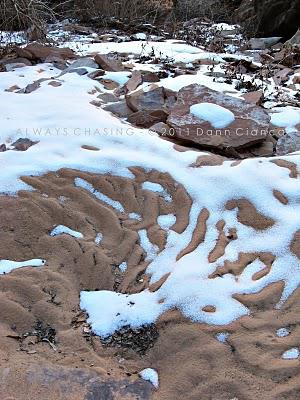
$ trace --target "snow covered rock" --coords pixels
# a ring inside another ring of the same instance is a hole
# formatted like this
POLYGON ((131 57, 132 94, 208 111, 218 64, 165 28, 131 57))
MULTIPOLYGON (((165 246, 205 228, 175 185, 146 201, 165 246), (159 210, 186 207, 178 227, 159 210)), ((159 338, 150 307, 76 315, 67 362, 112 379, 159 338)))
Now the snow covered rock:
POLYGON ((264 142, 267 137, 270 118, 266 112, 261 108, 253 104, 223 94, 209 89, 203 86, 195 84, 182 88, 178 93, 177 103, 172 109, 167 122, 174 130, 174 138, 186 144, 207 147, 214 149, 224 150, 229 147, 236 150, 246 148, 264 142))

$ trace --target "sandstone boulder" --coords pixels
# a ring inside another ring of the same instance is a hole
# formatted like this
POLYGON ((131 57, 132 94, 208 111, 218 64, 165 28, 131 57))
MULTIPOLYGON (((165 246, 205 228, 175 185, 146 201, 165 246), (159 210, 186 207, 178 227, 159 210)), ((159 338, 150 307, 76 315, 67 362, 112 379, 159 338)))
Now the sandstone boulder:
POLYGON ((92 68, 96 69, 98 68, 98 64, 91 58, 87 57, 83 57, 74 61, 73 63, 68 67, 72 69, 79 68, 92 68))
POLYGON ((121 101, 111 103, 104 106, 104 110, 108 111, 121 118, 127 118, 133 113, 131 109, 127 105, 125 100, 121 100, 121 101))
POLYGON ((123 65, 121 61, 122 60, 115 59, 107 55, 101 54, 97 54, 94 58, 99 67, 106 71, 116 72, 123 71, 124 69, 123 65))
POLYGON ((52 46, 48 46, 34 43, 22 48, 16 47, 15 51, 16 51, 18 57, 26 58, 31 61, 41 61, 45 62, 47 58, 48 61, 50 57, 57 58, 62 60, 75 59, 76 57, 74 51, 68 48, 60 48, 52 46))
POLYGON ((167 110, 175 104, 176 100, 176 93, 171 91, 164 88, 153 85, 150 89, 146 92, 142 89, 126 96, 127 105, 135 112, 143 110, 158 110, 163 109, 167 110))
POLYGON ((19 138, 18 140, 13 143, 12 144, 13 147, 14 145, 14 149, 20 151, 25 151, 29 148, 37 143, 39 142, 36 142, 29 140, 31 139, 25 138, 19 138))
POLYGON ((150 128, 151 126, 160 122, 165 122, 167 119, 168 115, 166 111, 162 110, 142 110, 131 114, 128 118, 128 122, 129 122, 137 126, 145 128, 150 128))
POLYGON ((140 85, 143 83, 143 79, 142 74, 140 71, 133 71, 132 74, 131 78, 128 81, 125 86, 126 90, 126 92, 130 92, 134 90, 140 85))
POLYGON ((255 91, 249 92, 243 95, 243 97, 247 102, 252 103, 258 105, 260 105, 261 104, 264 97, 264 94, 262 90, 257 90, 259 91, 255 91))
POLYGON ((270 118, 268 114, 261 108, 253 104, 211 90, 206 87, 195 84, 183 88, 179 91, 176 105, 171 110, 167 123, 170 127, 174 128, 174 139, 188 145, 196 147, 204 147, 224 152, 228 149, 238 150, 256 145, 264 142, 268 133, 270 118))

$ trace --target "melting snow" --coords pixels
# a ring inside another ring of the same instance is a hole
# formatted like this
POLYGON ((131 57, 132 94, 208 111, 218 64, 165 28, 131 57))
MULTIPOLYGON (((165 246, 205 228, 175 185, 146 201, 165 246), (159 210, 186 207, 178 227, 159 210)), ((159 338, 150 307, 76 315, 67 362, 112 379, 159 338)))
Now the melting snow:
POLYGON ((152 260, 156 257, 159 250, 158 246, 152 244, 148 237, 147 232, 145 229, 138 231, 139 234, 141 245, 147 254, 146 261, 152 260))
POLYGON ((129 213, 129 215, 128 215, 130 219, 135 219, 139 221, 143 220, 142 219, 141 215, 136 213, 129 213))
POLYGON ((300 353, 298 348, 292 348, 283 353, 282 358, 286 360, 290 360, 297 359, 299 357, 300 353))
POLYGON ((103 239, 103 235, 101 233, 97 233, 95 240, 95 244, 98 245, 100 244, 103 239))
POLYGON ((78 232, 67 227, 63 225, 59 225, 55 227, 50 234, 50 236, 57 236, 63 234, 67 234, 76 238, 82 239, 83 237, 82 233, 78 232))
POLYGON ((286 328, 281 328, 276 331, 276 335, 279 337, 285 337, 289 335, 290 333, 290 331, 286 328))
POLYGON ((119 268, 118 266, 119 270, 123 273, 126 272, 127 268, 127 264, 126 262, 122 262, 119 266, 119 268))
POLYGON ((220 332, 222 333, 218 333, 216 336, 216 338, 219 342, 223 343, 227 343, 226 342, 229 336, 229 333, 225 332, 220 332))
POLYGON ((29 267, 27 266, 34 267, 40 267, 44 265, 45 265, 46 261, 41 259, 33 259, 31 260, 18 262, 7 260, 0 260, 0 274, 6 274, 12 271, 12 270, 24 267, 29 267))
POLYGON ((140 377, 145 380, 148 381, 157 389, 159 388, 159 379, 157 371, 151 368, 146 368, 139 373, 140 377))
POLYGON ((80 187, 88 191, 94 195, 95 197, 104 202, 112 207, 116 210, 122 213, 124 212, 124 209, 120 202, 113 200, 99 191, 98 191, 88 182, 80 178, 75 178, 75 186, 80 187))
POLYGON ((172 202, 172 198, 164 188, 162 185, 152 182, 144 182, 142 186, 142 188, 147 190, 159 193, 167 202, 172 202))
POLYGON ((176 222, 176 216, 173 214, 170 214, 166 215, 162 215, 157 218, 157 222, 160 227, 165 230, 169 230, 171 226, 175 224, 176 222))

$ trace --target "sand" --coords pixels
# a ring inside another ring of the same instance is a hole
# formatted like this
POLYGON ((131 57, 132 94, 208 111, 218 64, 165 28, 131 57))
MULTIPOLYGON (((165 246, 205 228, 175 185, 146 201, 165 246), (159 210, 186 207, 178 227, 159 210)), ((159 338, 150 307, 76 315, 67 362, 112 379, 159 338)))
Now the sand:
MULTIPOLYGON (((0 316, 0 400, 100 400, 104 399, 205 400, 295 400, 300 398, 300 364, 298 360, 282 360, 281 353, 300 344, 299 312, 300 308, 300 289, 296 290, 280 310, 273 308, 281 296, 283 285, 279 282, 272 284, 256 295, 240 295, 236 298, 251 309, 251 314, 224 328, 192 323, 175 310, 164 313, 156 323, 159 336, 143 354, 128 348, 103 346, 98 337, 92 336, 79 307, 79 295, 82 290, 112 290, 129 293, 137 293, 146 288, 156 291, 168 277, 151 286, 145 270, 150 261, 145 261, 145 254, 139 243, 138 230, 146 228, 150 239, 162 251, 166 242, 165 232, 157 224, 157 215, 176 213, 176 222, 172 229, 180 233, 188 226, 191 201, 184 188, 167 175, 156 171, 146 172, 139 168, 131 168, 136 180, 91 174, 70 170, 60 170, 41 177, 22 177, 35 191, 20 191, 17 197, 0 196, 0 245, 1 259, 25 260, 43 257, 47 262, 43 268, 20 268, 0 278, 1 311, 0 316), (142 215, 141 221, 130 219, 128 215, 119 213, 84 190, 74 186, 74 177, 85 179, 108 196, 112 196, 133 213, 142 215), (36 337, 23 335, 35 329, 37 321, 56 329, 55 346, 45 342, 36 343, 36 337), (142 183, 149 180, 156 182, 168 189, 174 201, 168 203, 155 193, 141 190, 142 183), (150 366, 158 371, 160 383, 159 391, 138 377, 138 372, 150 366), (84 234, 83 241, 67 235, 49 236, 52 229, 60 223, 84 234), (276 330, 286 326, 292 333, 286 337, 277 337, 276 330), (216 338, 216 333, 230 332, 227 342, 221 343, 216 338), (117 267, 125 258, 128 266, 127 271, 122 275, 117 267), (94 243, 98 231, 104 235, 99 246, 94 243)), ((238 207, 238 218, 241 223, 259 229, 266 229, 274 222, 258 213, 249 201, 242 199, 227 203, 227 208, 238 207)), ((257 279, 270 268, 275 258, 270 253, 241 254, 237 262, 227 264, 215 273, 221 275, 229 271, 237 276, 252 261, 258 258, 266 263, 266 271, 261 271, 257 279)), ((195 249, 205 236, 208 210, 202 209, 191 241, 179 258, 195 249)), ((219 239, 209 257, 211 263, 223 255, 227 244, 236 237, 233 231, 228 238, 223 231, 223 221, 218 222, 219 239)), ((294 253, 300 257, 298 234, 291 246, 294 253)), ((285 167, 294 171, 293 166, 286 163, 285 167)))

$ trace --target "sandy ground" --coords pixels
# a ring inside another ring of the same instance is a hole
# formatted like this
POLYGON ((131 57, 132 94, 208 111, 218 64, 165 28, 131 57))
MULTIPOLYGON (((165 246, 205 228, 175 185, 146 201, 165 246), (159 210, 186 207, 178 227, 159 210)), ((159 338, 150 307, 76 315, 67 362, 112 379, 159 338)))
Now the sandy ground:
MULTIPOLYGON (((283 286, 280 282, 269 286, 259 294, 238 296, 240 301, 250 308, 252 314, 226 327, 217 327, 191 323, 175 310, 165 313, 157 322, 158 337, 143 355, 131 349, 103 346, 98 338, 91 335, 79 307, 79 294, 81 290, 115 290, 123 292, 136 293, 149 286, 149 278, 144 274, 147 264, 144 252, 139 243, 137 230, 147 229, 150 240, 162 250, 166 241, 165 233, 156 223, 157 215, 175 213, 178 220, 172 229, 181 233, 187 225, 191 201, 184 188, 162 173, 132 169, 136 176, 134 182, 121 178, 93 175, 71 170, 63 170, 40 177, 23 177, 36 190, 19 192, 18 197, 0 197, 0 259, 28 260, 34 258, 47 259, 47 265, 41 268, 22 268, 0 278, 0 400, 100 400, 104 399, 205 400, 295 400, 300 398, 300 362, 296 360, 282 360, 281 355, 285 351, 300 344, 299 312, 300 306, 300 289, 294 293, 280 311, 273 308, 279 300, 283 286), (131 221, 127 215, 117 214, 113 209, 97 200, 87 192, 74 186, 74 177, 81 177, 102 190, 108 197, 111 193, 124 205, 143 216, 142 221, 131 221), (55 329, 55 345, 46 341, 36 343, 36 338, 27 334, 35 330, 38 322, 55 329), (142 191, 141 184, 148 180, 162 184, 172 196, 173 202, 167 203, 155 193, 142 191), (160 386, 158 391, 138 377, 138 371, 151 366, 159 372, 160 386), (49 237, 51 230, 60 223, 84 234, 84 241, 65 235, 49 237), (231 333, 227 343, 220 343, 214 335, 225 331, 231 333), (287 326, 292 333, 283 339, 276 336, 276 330, 287 326), (128 268, 124 276, 115 269, 124 259, 128 262, 128 268), (94 243, 97 232, 103 233, 103 240, 99 246, 94 243)), ((236 203, 228 202, 227 209, 238 206, 240 222, 263 230, 274 222, 259 214, 247 200, 241 199, 236 203)), ((228 264, 217 274, 225 274, 227 270, 237 275, 254 259, 261 258, 270 269, 274 258, 271 253, 241 254, 237 262, 228 264)), ((190 252, 201 242, 206 228, 207 210, 203 209, 191 242, 180 257, 190 252)), ((212 263, 222 255, 229 239, 224 236, 221 220, 218 226, 220 234, 216 247, 209 256, 212 263)), ((294 239, 295 255, 299 237, 294 239)), ((156 291, 162 282, 149 288, 156 291)), ((284 201, 280 193, 275 193, 277 197, 284 201)))

